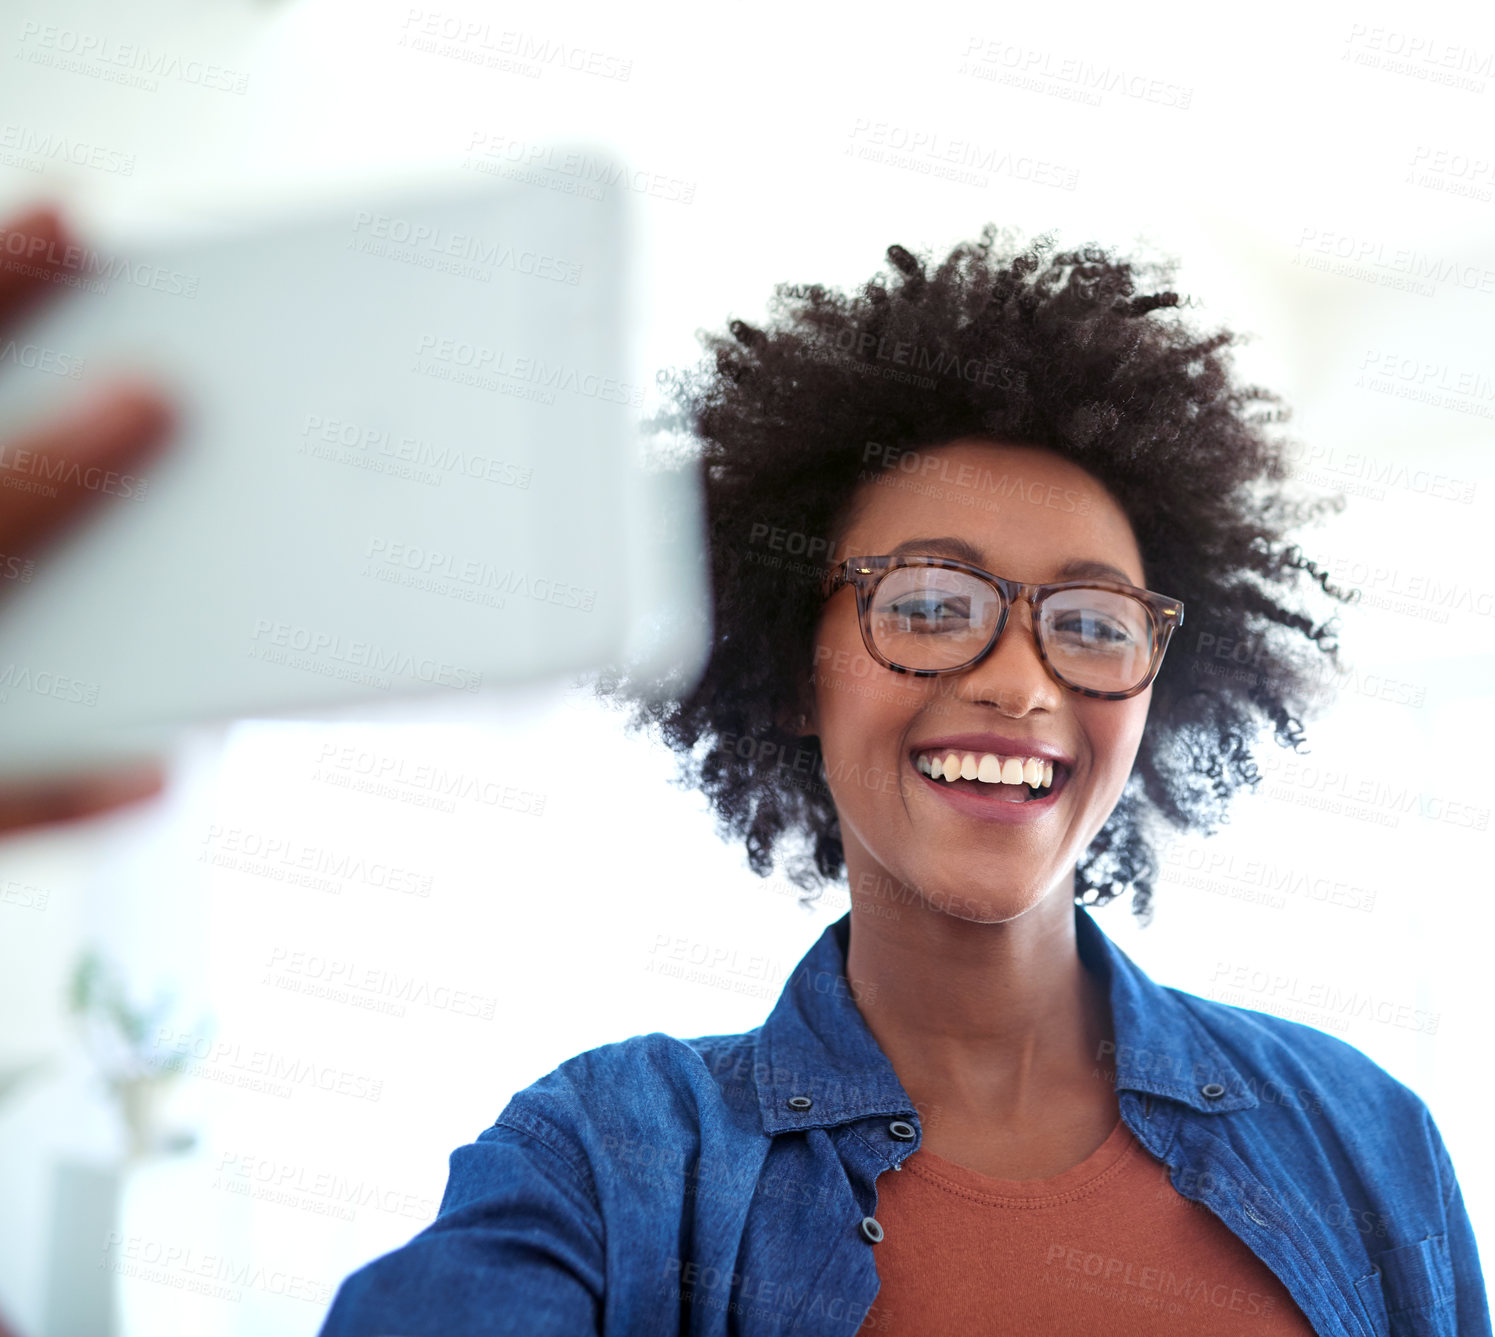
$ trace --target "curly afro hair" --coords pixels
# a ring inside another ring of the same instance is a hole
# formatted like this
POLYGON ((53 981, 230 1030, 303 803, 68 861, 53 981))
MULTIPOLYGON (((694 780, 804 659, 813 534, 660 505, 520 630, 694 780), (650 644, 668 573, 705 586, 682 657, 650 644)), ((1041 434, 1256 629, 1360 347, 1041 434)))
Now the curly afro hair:
POLYGON ((651 727, 678 756, 679 783, 705 792, 724 838, 744 840, 751 870, 766 877, 786 837, 785 877, 809 896, 844 875, 842 839, 817 740, 786 729, 810 674, 822 573, 839 551, 854 492, 908 455, 967 436, 1040 447, 1078 464, 1103 484, 1130 518, 1152 588, 1185 601, 1186 618, 1154 683, 1148 723, 1122 797, 1076 867, 1077 902, 1102 905, 1130 889, 1139 921, 1151 920, 1160 818, 1179 832, 1213 832, 1237 790, 1260 782, 1252 748, 1268 724, 1279 746, 1301 748, 1304 716, 1326 700, 1320 689, 1339 669, 1333 619, 1315 621, 1298 598, 1350 600, 1285 536, 1290 526, 1342 507, 1343 497, 1292 495, 1286 448, 1268 430, 1289 416, 1277 394, 1233 380, 1231 349, 1243 336, 1191 330, 1172 284, 1178 262, 1124 259, 1095 246, 1057 252, 1048 233, 1021 247, 990 224, 934 267, 897 244, 886 250, 892 276, 871 278, 854 294, 821 285, 777 285, 764 329, 733 318, 726 334, 698 333, 708 354, 694 371, 660 373, 670 407, 653 420, 654 430, 683 429, 701 474, 714 605, 709 660, 690 689, 637 681, 616 664, 594 684, 600 698, 631 707, 630 730, 651 727))

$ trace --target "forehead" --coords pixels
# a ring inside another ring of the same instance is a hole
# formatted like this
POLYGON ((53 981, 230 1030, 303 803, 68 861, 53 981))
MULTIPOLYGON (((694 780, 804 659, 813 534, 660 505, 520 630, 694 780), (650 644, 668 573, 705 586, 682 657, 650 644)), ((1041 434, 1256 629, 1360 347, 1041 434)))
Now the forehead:
POLYGON ((911 452, 860 483, 853 498, 851 515, 840 549, 878 555, 911 538, 954 536, 982 552, 996 574, 1029 581, 1051 580, 1065 563, 1088 560, 1116 566, 1138 585, 1145 584, 1140 551, 1127 515, 1103 485, 1081 467, 1043 448, 966 437, 947 444, 911 452))

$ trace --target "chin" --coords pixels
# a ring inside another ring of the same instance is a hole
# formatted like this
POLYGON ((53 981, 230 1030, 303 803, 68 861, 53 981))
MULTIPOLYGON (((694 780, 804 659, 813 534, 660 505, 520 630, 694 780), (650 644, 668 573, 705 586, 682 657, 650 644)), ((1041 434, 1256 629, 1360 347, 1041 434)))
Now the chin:
POLYGON ((1019 886, 964 883, 953 889, 942 887, 928 887, 923 890, 923 898, 934 909, 952 917, 978 923, 998 923, 1016 918, 1037 906, 1055 889, 1053 883, 1039 880, 1019 886))

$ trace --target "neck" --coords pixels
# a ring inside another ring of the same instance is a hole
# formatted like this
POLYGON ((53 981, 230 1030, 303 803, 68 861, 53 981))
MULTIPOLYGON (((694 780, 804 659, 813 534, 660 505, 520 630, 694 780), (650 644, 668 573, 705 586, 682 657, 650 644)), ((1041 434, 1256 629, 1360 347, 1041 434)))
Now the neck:
MULTIPOLYGON (((1094 1089, 1097 1069, 1108 1067, 1112 1033, 1109 1003, 1103 984, 1084 968, 1075 940, 1072 873, 1040 902, 1016 917, 996 924, 958 918, 911 891, 898 898, 895 917, 875 895, 853 895, 846 973, 854 986, 862 1016, 917 1108, 937 1108, 959 1118, 975 1114, 1013 1125, 1043 1123, 1070 1092, 1094 1089)), ((852 876, 852 888, 876 882, 852 876)))

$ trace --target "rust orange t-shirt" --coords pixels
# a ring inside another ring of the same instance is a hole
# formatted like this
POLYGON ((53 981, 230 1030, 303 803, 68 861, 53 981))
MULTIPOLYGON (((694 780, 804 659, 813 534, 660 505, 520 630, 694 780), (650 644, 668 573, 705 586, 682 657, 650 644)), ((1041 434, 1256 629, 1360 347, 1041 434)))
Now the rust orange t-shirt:
POLYGON ((1028 1337, 1071 1337, 1080 1332, 1112 1336, 1311 1337, 1314 1330, 1280 1281, 1214 1213, 1177 1193, 1165 1167, 1141 1145, 1121 1119, 1105 1142, 1084 1161, 1059 1175, 1041 1180, 1005 1180, 984 1176, 920 1148, 904 1161, 902 1170, 879 1175, 876 1215, 885 1237, 873 1247, 881 1288, 858 1333, 890 1337, 928 1337, 929 1333, 1021 1333, 1028 1337))

